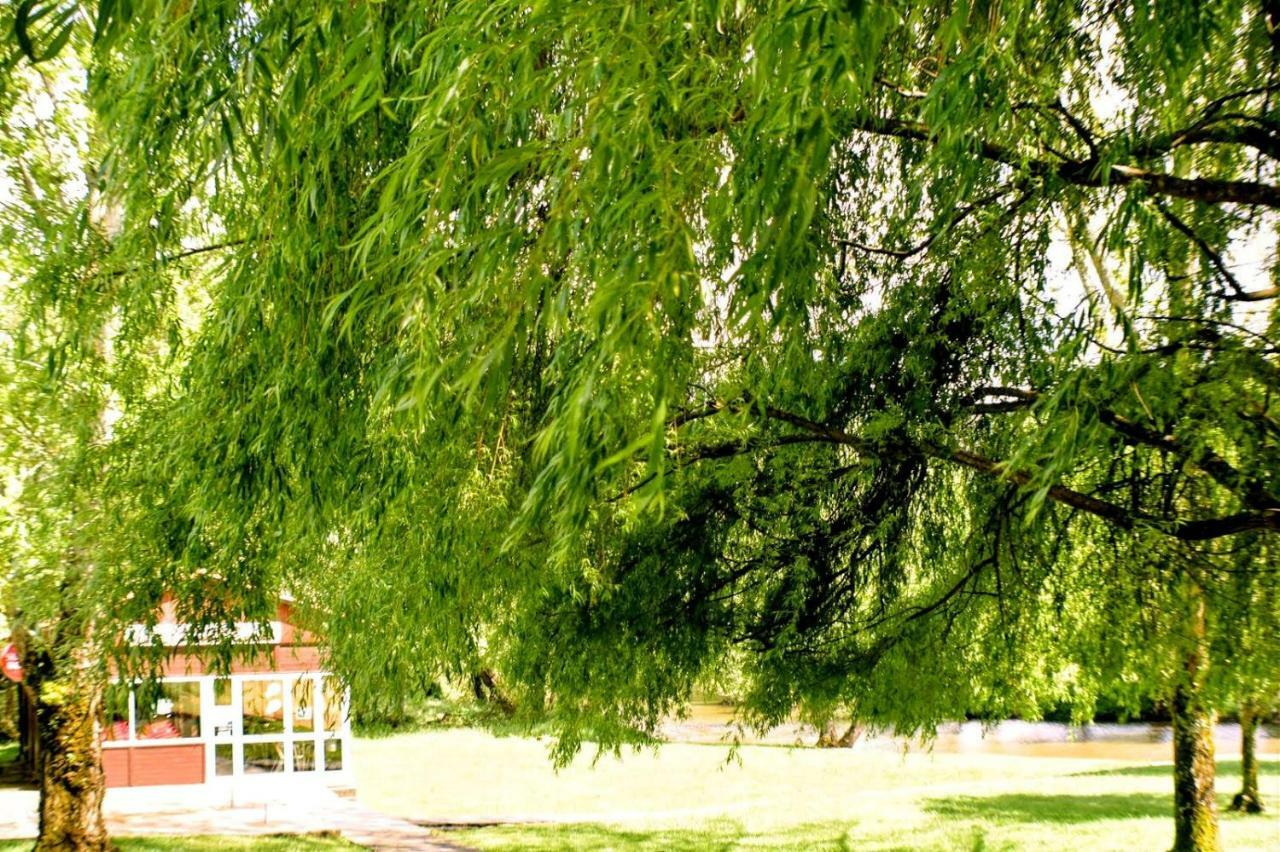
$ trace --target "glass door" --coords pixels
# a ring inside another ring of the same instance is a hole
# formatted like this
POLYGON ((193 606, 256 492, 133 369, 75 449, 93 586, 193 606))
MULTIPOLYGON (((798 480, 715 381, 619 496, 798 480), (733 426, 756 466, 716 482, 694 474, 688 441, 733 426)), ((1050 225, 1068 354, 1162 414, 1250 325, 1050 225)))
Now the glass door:
POLYGON ((236 774, 239 760, 236 750, 237 730, 240 720, 239 702, 236 695, 235 684, 228 678, 216 678, 212 684, 211 693, 203 705, 208 708, 207 723, 210 733, 212 757, 211 762, 212 777, 230 777, 236 774))
POLYGON ((242 732, 243 736, 241 770, 244 775, 280 773, 286 771, 286 680, 281 677, 267 678, 246 678, 241 681, 242 732))
POLYGON ((306 773, 319 775, 343 770, 348 707, 344 688, 332 676, 307 672, 298 674, 256 674, 204 680, 202 704, 209 709, 202 730, 207 749, 206 779, 260 775, 306 773))

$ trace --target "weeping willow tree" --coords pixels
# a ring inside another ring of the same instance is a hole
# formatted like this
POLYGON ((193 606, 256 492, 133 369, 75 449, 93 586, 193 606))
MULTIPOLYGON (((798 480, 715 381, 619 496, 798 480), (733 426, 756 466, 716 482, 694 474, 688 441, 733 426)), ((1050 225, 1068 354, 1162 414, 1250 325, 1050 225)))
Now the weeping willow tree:
MULTIPOLYGON (((165 404, 174 391, 186 339, 199 325, 199 253, 181 253, 140 264, 149 246, 132 242, 145 232, 124 227, 125 207, 108 193, 101 164, 108 153, 85 81, 92 37, 72 11, 12 3, 0 10, 0 27, 13 37, 0 62, 0 296, 0 605, 24 666, 22 689, 37 725, 23 748, 40 789, 38 849, 111 849, 103 818, 104 777, 100 751, 106 682, 157 674, 170 651, 159 642, 131 647, 123 641, 126 625, 155 622, 161 597, 172 590, 183 597, 185 619, 198 627, 266 617, 275 609, 279 586, 265 595, 243 585, 231 596, 188 556, 195 540, 182 539, 180 521, 157 500, 164 489, 139 463, 150 451, 117 427, 165 404)), ((224 660, 233 652, 229 640, 216 648, 224 660)))
MULTIPOLYGON (((117 299, 155 293, 173 279, 140 273, 186 255, 214 259, 201 326, 172 396, 124 418, 140 540, 164 540, 180 562, 261 591, 284 578, 308 600, 356 687, 492 664, 519 707, 552 716, 565 755, 588 737, 609 746, 646 734, 727 654, 745 662, 748 717, 764 725, 800 707, 852 706, 867 721, 913 731, 960 711, 1031 712, 1049 697, 1088 706, 1108 678, 1168 701, 1175 716, 1176 848, 1216 847, 1211 733, 1223 639, 1242 626, 1226 594, 1241 570, 1261 588, 1276 581, 1268 565, 1231 558, 1279 531, 1276 305, 1277 22, 1268 3, 486 2, 21 4, 13 26, 23 63, 54 55, 68 37, 84 44, 88 98, 109 142, 100 181, 123 215, 117 299), (362 642, 372 624, 390 641, 362 642)), ((132 583, 162 589, 172 561, 135 558, 132 583)), ((1278 659, 1266 642, 1250 646, 1261 670, 1278 659)))

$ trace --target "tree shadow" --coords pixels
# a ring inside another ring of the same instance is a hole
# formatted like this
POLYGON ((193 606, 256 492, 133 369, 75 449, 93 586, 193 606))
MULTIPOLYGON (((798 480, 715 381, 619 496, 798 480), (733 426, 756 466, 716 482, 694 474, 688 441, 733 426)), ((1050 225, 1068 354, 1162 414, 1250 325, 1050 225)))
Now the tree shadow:
MULTIPOLYGON (((1166 777, 1172 775, 1172 766, 1169 762, 1155 764, 1131 766, 1075 773, 1076 776, 1141 777, 1166 777)), ((1241 760, 1220 760, 1216 763, 1218 776, 1241 776, 1241 760)), ((1260 777, 1280 776, 1280 761, 1272 759, 1263 759, 1258 761, 1258 771, 1260 777)))
POLYGON ((0 789, 23 789, 27 790, 38 789, 38 785, 31 776, 26 765, 18 760, 19 754, 18 744, 14 742, 0 744, 0 789))
POLYGON ((521 826, 503 826, 467 834, 464 843, 483 837, 482 845, 525 852, 550 852, 554 850, 589 850, 612 849, 642 850, 647 852, 729 852, 742 849, 746 845, 790 852, 806 852, 813 849, 846 849, 845 835, 850 823, 842 821, 791 826, 758 834, 748 833, 741 824, 731 820, 719 820, 691 827, 647 828, 585 823, 559 825, 550 830, 527 831, 521 826))
POLYGON ((959 796, 930 800, 924 805, 927 811, 947 818, 983 820, 1004 823, 1038 822, 1063 824, 1082 823, 1104 820, 1172 816, 1171 795, 1139 793, 1122 794, 1066 795, 1010 794, 991 796, 959 796))

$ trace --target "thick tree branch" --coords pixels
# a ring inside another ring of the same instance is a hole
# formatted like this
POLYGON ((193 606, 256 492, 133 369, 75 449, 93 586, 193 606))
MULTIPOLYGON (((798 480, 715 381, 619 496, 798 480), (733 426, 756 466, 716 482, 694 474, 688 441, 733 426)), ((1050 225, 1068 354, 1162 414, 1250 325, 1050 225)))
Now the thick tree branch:
MULTIPOLYGON (((1100 408, 1097 413, 1099 421, 1132 442, 1152 447, 1184 459, 1235 495, 1249 508, 1263 512, 1280 510, 1280 496, 1272 494, 1255 478, 1248 476, 1212 450, 1206 448, 1194 457, 1172 436, 1139 424, 1110 409, 1100 408)), ((991 397, 1011 397, 1013 399, 988 403, 977 403, 970 409, 981 413, 997 413, 1024 407, 1035 402, 1040 397, 1035 391, 1009 387, 980 387, 969 397, 975 401, 991 397)))
POLYGON ((1239 145, 1253 148, 1271 159, 1280 160, 1280 139, 1263 127, 1245 117, 1236 117, 1235 123, 1227 123, 1221 120, 1208 123, 1203 123, 1175 132, 1141 142, 1130 148, 1130 154, 1141 159, 1161 156, 1178 147, 1208 143, 1239 145))
MULTIPOLYGON (((973 149, 983 158, 1024 170, 1036 176, 1056 178, 1075 186, 1090 187, 1141 185, 1150 193, 1200 201, 1206 203, 1233 203, 1280 208, 1280 187, 1260 182, 1223 180, 1214 178, 1186 178, 1129 165, 1117 164, 1105 166, 1094 160, 1060 162, 1025 156, 1010 148, 983 140, 974 140, 973 149)), ((933 132, 923 123, 892 118, 868 117, 854 125, 854 130, 877 135, 924 142, 933 141, 933 132)))
MULTIPOLYGON (((1207 540, 1249 531, 1280 532, 1280 508, 1272 507, 1215 518, 1169 522, 1127 509, 1119 505, 1061 485, 1052 485, 1044 492, 1047 498, 1060 504, 1088 513, 1122 529, 1131 529, 1140 524, 1154 527, 1177 539, 1189 541, 1207 540)), ((786 423, 832 443, 840 444, 871 456, 898 458, 927 457, 959 465, 1025 487, 1033 485, 1035 480, 1030 472, 1010 468, 1003 463, 969 450, 922 444, 876 442, 773 406, 765 405, 759 409, 766 417, 786 423)), ((741 409, 746 403, 721 406, 720 410, 741 409)))

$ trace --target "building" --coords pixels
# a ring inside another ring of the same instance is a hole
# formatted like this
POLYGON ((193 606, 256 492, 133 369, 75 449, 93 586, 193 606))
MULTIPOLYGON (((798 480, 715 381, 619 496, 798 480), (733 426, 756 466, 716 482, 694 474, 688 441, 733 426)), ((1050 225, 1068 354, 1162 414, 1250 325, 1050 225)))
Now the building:
POLYGON ((130 642, 152 641, 153 635, 174 649, 160 680, 153 684, 113 684, 107 694, 102 758, 108 787, 172 784, 230 784, 256 776, 267 781, 304 778, 338 787, 351 787, 349 697, 337 679, 325 671, 314 637, 292 624, 292 601, 286 597, 280 601, 268 635, 262 635, 254 623, 237 624, 237 633, 256 653, 238 656, 228 676, 214 676, 192 645, 199 643, 175 619, 173 601, 165 601, 159 623, 152 630, 138 623, 129 632, 130 642))

